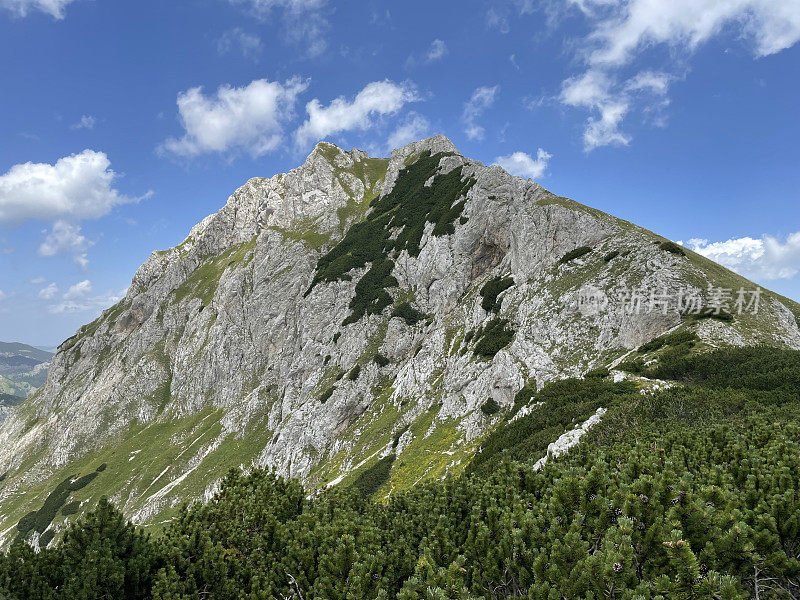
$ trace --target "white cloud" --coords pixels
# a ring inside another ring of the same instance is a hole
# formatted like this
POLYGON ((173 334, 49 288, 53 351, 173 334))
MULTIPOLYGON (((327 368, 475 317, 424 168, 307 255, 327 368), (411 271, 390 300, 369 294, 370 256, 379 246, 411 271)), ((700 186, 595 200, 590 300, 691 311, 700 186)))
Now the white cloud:
POLYGON ((390 150, 402 147, 411 142, 419 140, 425 137, 430 128, 430 122, 424 117, 415 113, 411 113, 405 121, 394 130, 388 139, 387 145, 390 150))
POLYGON ((1 289, 0 290, 0 301, 5 300, 3 299, 7 298, 7 294, 1 289))
POLYGON ((69 287, 68 291, 63 295, 63 299, 68 300, 74 300, 85 296, 92 291, 92 285, 90 280, 83 280, 69 287))
POLYGON ((279 11, 282 21, 281 30, 284 36, 289 42, 299 44, 303 46, 307 55, 313 57, 322 54, 327 48, 325 34, 329 28, 329 24, 325 14, 327 0, 229 0, 231 4, 246 6, 258 18, 266 19, 275 11, 279 11))
POLYGON ((616 79, 600 69, 589 69, 581 75, 566 80, 563 84, 560 98, 561 102, 569 106, 586 108, 596 113, 587 119, 583 137, 585 151, 589 151, 600 146, 613 145, 627 145, 632 138, 620 130, 620 125, 632 106, 644 105, 646 109, 657 110, 665 106, 665 97, 671 78, 668 74, 650 71, 643 71, 620 83, 616 79))
POLYGON ((127 287, 126 289, 115 291, 110 291, 102 295, 96 296, 86 296, 90 291, 78 295, 73 299, 67 299, 65 293, 65 299, 60 303, 48 306, 48 312, 55 314, 86 312, 91 311, 96 314, 103 310, 115 304, 124 298, 127 293, 127 287))
POLYGON ((75 0, 0 0, 0 7, 6 8, 19 17, 25 17, 30 10, 38 10, 48 14, 57 19, 63 19, 65 7, 75 0))
POLYGON ((463 115, 462 117, 466 127, 465 132, 469 139, 478 140, 483 139, 485 131, 483 127, 474 122, 494 103, 500 86, 483 86, 475 89, 469 101, 465 103, 463 115))
POLYGON ((0 224, 16 225, 30 219, 48 220, 59 219, 81 220, 99 218, 109 213, 114 206, 135 201, 119 193, 113 186, 116 175, 110 168, 110 162, 106 154, 86 149, 81 153, 59 159, 54 165, 30 162, 13 166, 4 174, 0 176, 0 224))
POLYGON ((629 63, 639 51, 653 45, 664 44, 690 52, 720 32, 728 25, 735 26, 752 45, 755 55, 759 57, 770 55, 790 47, 800 40, 800 4, 793 0, 672 0, 668 2, 657 2, 650 0, 630 0, 611 3, 605 0, 584 3, 593 5, 603 16, 596 24, 589 38, 588 61, 594 65, 623 65, 629 63))
POLYGON ((39 285, 45 283, 47 280, 43 277, 37 277, 32 279, 31 280, 30 278, 29 283, 35 285, 39 285))
POLYGON ((692 239, 685 245, 694 251, 715 261, 746 277, 761 280, 768 280, 792 278, 800 271, 800 231, 787 236, 784 243, 777 238, 766 234, 759 238, 746 237, 730 239, 726 241, 709 243, 707 239, 692 239))
POLYGON ((80 120, 71 126, 71 129, 75 130, 84 129, 90 130, 94 129, 97 121, 95 117, 88 115, 83 115, 80 120))
POLYGON ((227 54, 237 49, 245 58, 250 58, 257 61, 263 47, 261 38, 257 34, 248 33, 238 27, 227 31, 223 34, 217 42, 217 47, 219 54, 227 54))
POLYGON ((297 76, 282 83, 262 79, 253 81, 245 87, 221 86, 214 96, 206 97, 199 86, 178 94, 177 102, 181 120, 186 133, 179 139, 169 138, 158 149, 180 156, 191 157, 205 153, 244 150, 256 158, 273 150, 281 143, 284 124, 291 118, 297 97, 309 84, 297 76))
POLYGON ((495 159, 494 163, 500 166, 513 175, 536 179, 540 178, 546 170, 549 161, 553 156, 541 148, 539 148, 535 159, 528 154, 524 152, 519 151, 507 156, 500 156, 495 159))
POLYGON ((447 46, 443 40, 439 39, 435 39, 431 44, 426 56, 426 60, 430 63, 441 59, 448 54, 448 50, 447 46))
MULTIPOLYGON (((587 150, 606 145, 624 145, 630 142, 631 136, 621 130, 622 122, 631 111, 640 108, 647 114, 658 111, 668 104, 666 96, 673 75, 644 71, 627 80, 619 77, 619 70, 635 64, 643 52, 655 46, 666 46, 670 51, 670 60, 680 65, 694 50, 721 32, 735 30, 750 44, 756 57, 763 57, 791 47, 800 40, 800 3, 796 0, 672 0, 668 1, 642 0, 567 0, 567 4, 578 7, 589 22, 591 31, 584 40, 579 54, 588 67, 584 73, 564 81, 560 98, 565 105, 582 108, 591 112, 584 131, 584 145, 587 150)), ((655 118, 656 125, 663 123, 663 119, 655 118)))
POLYGON ((62 221, 56 221, 51 229, 47 234, 38 251, 41 256, 47 257, 64 254, 72 256, 74 262, 84 269, 88 267, 87 249, 93 244, 81 232, 81 227, 62 221))
POLYGON ((38 293, 38 298, 50 300, 54 298, 57 293, 59 289, 55 283, 50 283, 49 285, 41 289, 38 293))
POLYGON ((372 116, 395 114, 407 103, 419 100, 416 91, 410 83, 397 84, 388 80, 369 83, 350 101, 341 96, 333 100, 327 107, 323 107, 318 99, 311 100, 306 106, 308 117, 295 133, 295 138, 298 146, 302 147, 343 131, 358 129, 364 130, 372 126, 372 116))

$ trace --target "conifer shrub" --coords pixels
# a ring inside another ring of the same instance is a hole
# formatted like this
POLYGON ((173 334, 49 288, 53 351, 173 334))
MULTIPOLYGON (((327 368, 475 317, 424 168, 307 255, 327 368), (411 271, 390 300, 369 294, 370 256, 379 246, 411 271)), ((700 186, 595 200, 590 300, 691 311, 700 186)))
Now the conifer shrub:
POLYGON ((581 246, 570 251, 565 254, 558 262, 558 264, 565 264, 583 256, 591 252, 592 248, 588 246, 581 246))
POLYGON ((360 364, 356 364, 351 370, 348 375, 348 380, 353 381, 357 380, 360 374, 361 368, 360 364))
POLYGON ((403 302, 393 309, 390 317, 399 317, 403 319, 407 325, 412 326, 425 319, 426 315, 423 313, 417 310, 408 302, 403 302))
POLYGON ((597 367, 586 372, 584 378, 599 378, 601 379, 609 376, 610 372, 606 367, 597 367))
POLYGON ((616 250, 610 252, 604 256, 604 260, 605 262, 609 262, 615 258, 620 255, 620 251, 616 250))
POLYGON ((383 355, 378 353, 373 357, 373 361, 381 368, 386 366, 390 364, 390 359, 383 355))
POLYGON ((708 319, 713 319, 729 323, 734 321, 734 316, 729 312, 721 308, 718 310, 708 310, 695 314, 688 313, 683 316, 689 322, 696 322, 708 319))
POLYGON ((484 415, 489 416, 496 414, 500 410, 500 406, 494 399, 490 397, 480 406, 480 410, 484 415))
POLYGON ((502 349, 507 346, 513 341, 515 334, 514 328, 509 327, 509 320, 498 317, 496 317, 479 330, 475 337, 476 343, 473 352, 476 356, 486 359, 492 358, 502 349))
POLYGON ((704 355, 689 354, 667 366, 678 386, 642 396, 631 382, 613 383, 596 378, 565 380, 521 389, 520 403, 543 402, 526 417, 497 423, 462 476, 420 482, 408 491, 393 490, 386 501, 370 499, 391 477, 393 453, 355 474, 352 485, 339 485, 310 494, 300 483, 261 469, 229 472, 213 499, 180 508, 161 533, 150 537, 129 523, 107 501, 66 531, 63 539, 36 553, 26 544, 12 544, 0 557, 0 597, 39 600, 89 598, 183 600, 190 598, 416 599, 485 598, 660 600, 791 600, 800 589, 800 393, 800 352, 768 348, 729 348, 704 355), (569 453, 549 459, 539 471, 532 468, 551 442, 602 407, 608 411, 569 453))
POLYGON ((330 398, 333 394, 335 390, 335 386, 330 386, 320 394, 319 399, 320 403, 326 403, 330 398))
POLYGON ((642 354, 658 350, 666 346, 678 346, 684 344, 692 348, 699 339, 694 332, 686 330, 681 330, 655 338, 639 347, 637 351, 642 354))
POLYGON ((671 253, 677 255, 682 256, 686 256, 685 250, 679 245, 671 241, 664 241, 659 244, 660 249, 671 253))
POLYGON ((318 260, 313 281, 304 295, 308 296, 318 283, 352 279, 351 271, 371 265, 356 285, 355 293, 349 307, 351 312, 342 324, 354 323, 366 315, 379 313, 391 303, 391 298, 386 290, 397 286, 397 280, 392 275, 394 260, 404 249, 412 256, 419 256, 421 240, 427 223, 433 223, 432 236, 440 236, 455 233, 455 220, 460 217, 465 204, 464 198, 476 181, 472 177, 462 181, 462 168, 458 167, 444 175, 437 174, 439 163, 446 153, 432 155, 426 151, 415 161, 400 171, 392 191, 371 201, 369 211, 364 221, 352 225, 340 242, 318 260), (424 185, 432 176, 434 180, 430 186, 424 185))
POLYGON ((68 503, 63 506, 61 510, 61 514, 65 516, 76 514, 80 508, 81 502, 76 500, 68 503))
POLYGON ((490 312, 499 313, 502 305, 502 300, 498 301, 498 295, 514 285, 514 281, 512 277, 508 276, 506 277, 496 276, 484 284, 480 291, 482 298, 481 306, 485 311, 490 312))

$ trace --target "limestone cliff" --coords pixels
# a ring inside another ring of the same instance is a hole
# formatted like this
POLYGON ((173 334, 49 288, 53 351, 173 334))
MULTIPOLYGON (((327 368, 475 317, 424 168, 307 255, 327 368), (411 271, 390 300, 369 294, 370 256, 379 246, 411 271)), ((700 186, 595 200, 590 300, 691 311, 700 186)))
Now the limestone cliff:
POLYGON ((686 319, 678 299, 695 296, 708 302, 715 288, 753 290, 756 285, 635 225, 548 192, 538 184, 461 156, 447 138, 439 136, 408 145, 383 160, 321 142, 302 166, 286 174, 250 180, 230 197, 224 207, 195 226, 180 246, 152 254, 136 273, 125 299, 62 344, 52 362, 46 383, 32 398, 10 412, 0 428, 0 529, 6 542, 20 519, 47 521, 38 511, 57 486, 74 502, 108 495, 136 521, 158 524, 182 501, 207 496, 229 467, 259 464, 305 480, 311 489, 340 481, 388 454, 397 455, 385 493, 461 467, 497 417, 479 409, 490 399, 507 409, 522 386, 578 374, 619 359, 629 351, 673 328, 693 328, 707 345, 762 343, 800 348, 797 304, 764 291, 758 308, 723 318, 686 319), (630 309, 631 289, 644 298, 663 298, 657 308, 630 309))

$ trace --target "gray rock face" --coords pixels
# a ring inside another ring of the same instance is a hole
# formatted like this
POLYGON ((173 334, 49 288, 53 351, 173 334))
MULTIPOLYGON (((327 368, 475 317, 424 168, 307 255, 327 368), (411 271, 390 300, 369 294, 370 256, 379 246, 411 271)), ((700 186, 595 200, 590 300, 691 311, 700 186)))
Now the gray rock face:
MULTIPOLYGON (((477 409, 489 398, 507 407, 525 382, 543 383, 605 364, 681 323, 677 300, 661 310, 630 311, 621 300, 630 289, 673 296, 690 291, 705 295, 709 286, 755 286, 694 254, 682 257, 660 249, 662 238, 626 222, 552 194, 538 184, 464 158, 443 135, 393 151, 389 160, 372 159, 359 150, 345 152, 330 144, 319 144, 300 168, 271 178, 252 178, 229 198, 224 207, 195 226, 180 246, 154 254, 136 271, 126 299, 62 344, 52 362, 46 383, 30 401, 10 412, 0 427, 0 471, 12 474, 0 492, 1 531, 27 508, 18 491, 43 488, 87 455, 131 471, 128 477, 99 476, 91 494, 107 493, 138 521, 148 521, 186 499, 206 496, 229 466, 266 465, 317 486, 335 481, 393 446, 408 461, 397 487, 459 467, 492 421, 477 409), (369 199, 392 190, 404 166, 426 151, 453 153, 440 160, 440 174, 461 166, 463 176, 476 179, 452 235, 434 236, 428 223, 417 256, 399 253, 393 273, 399 286, 389 289, 397 304, 407 300, 428 317, 411 326, 388 309, 343 327, 362 269, 351 272, 352 280, 320 283, 307 294, 318 262, 368 210, 369 199), (512 276, 515 284, 503 293, 500 314, 515 331, 513 341, 488 360, 479 360, 464 339, 492 318, 481 306, 480 287, 495 275, 512 276), (592 252, 560 265, 563 255, 585 245, 592 252), (378 353, 390 361, 383 367, 372 359, 378 353)), ((738 317, 731 324, 708 319, 695 326, 707 344, 763 342, 800 348, 796 304, 768 295, 757 314, 738 317)))

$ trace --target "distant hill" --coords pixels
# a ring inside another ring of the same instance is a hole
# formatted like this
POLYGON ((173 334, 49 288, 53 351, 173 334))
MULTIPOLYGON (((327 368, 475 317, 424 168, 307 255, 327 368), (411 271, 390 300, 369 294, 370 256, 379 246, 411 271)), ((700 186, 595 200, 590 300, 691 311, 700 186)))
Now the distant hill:
POLYGON ((53 354, 38 348, 17 342, 0 342, 0 403, 3 403, 2 395, 6 395, 23 398, 27 397, 43 385, 46 380, 48 367, 53 354))

